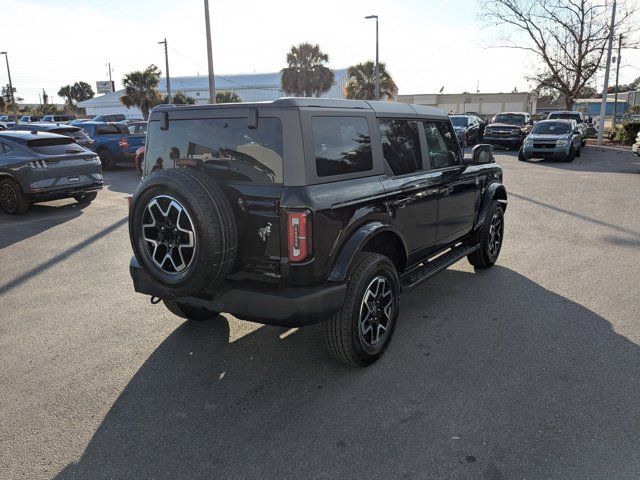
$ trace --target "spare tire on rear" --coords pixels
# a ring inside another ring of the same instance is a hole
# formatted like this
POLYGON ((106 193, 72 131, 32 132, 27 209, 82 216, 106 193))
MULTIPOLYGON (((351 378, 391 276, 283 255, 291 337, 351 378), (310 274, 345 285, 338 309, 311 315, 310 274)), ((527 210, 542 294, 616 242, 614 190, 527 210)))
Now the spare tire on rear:
POLYGON ((145 178, 140 185, 132 201, 129 219, 130 238, 134 253, 138 261, 152 278, 158 282, 165 290, 176 296, 198 295, 218 284, 227 276, 233 266, 237 249, 237 227, 232 210, 221 188, 203 172, 189 168, 174 168, 159 171, 145 178))

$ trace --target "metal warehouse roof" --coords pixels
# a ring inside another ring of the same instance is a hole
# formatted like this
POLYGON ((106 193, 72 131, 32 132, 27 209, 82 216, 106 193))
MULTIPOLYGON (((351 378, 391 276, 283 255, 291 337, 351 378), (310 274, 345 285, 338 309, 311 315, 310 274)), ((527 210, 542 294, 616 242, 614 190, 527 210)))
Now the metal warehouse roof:
MULTIPOLYGON (((283 91, 279 93, 281 72, 276 72, 266 73, 239 74, 215 76, 216 90, 230 90, 238 92, 242 96, 242 90, 275 90, 279 92, 277 96, 284 96, 283 91)), ((171 77, 171 89, 173 93, 182 92, 187 93, 197 91, 208 91, 208 75, 198 76, 171 77)), ((122 106, 119 99, 124 93, 124 88, 115 92, 103 95, 78 103, 78 106, 84 108, 91 107, 122 106)), ((347 73, 347 69, 334 70, 335 82, 339 85, 347 73)), ((161 76, 158 88, 162 93, 166 93, 166 78, 161 76)))

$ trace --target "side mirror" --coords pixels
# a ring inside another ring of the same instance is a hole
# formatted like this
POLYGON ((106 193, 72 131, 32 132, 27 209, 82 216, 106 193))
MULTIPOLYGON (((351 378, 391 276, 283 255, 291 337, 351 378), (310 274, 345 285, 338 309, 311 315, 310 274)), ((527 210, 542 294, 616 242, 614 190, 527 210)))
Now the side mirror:
POLYGON ((533 126, 534 125, 534 121, 535 120, 531 119, 530 118, 529 125, 533 126))
POLYGON ((495 161, 493 153, 493 146, 489 144, 479 144, 473 147, 472 154, 471 164, 474 165, 493 163, 495 161))

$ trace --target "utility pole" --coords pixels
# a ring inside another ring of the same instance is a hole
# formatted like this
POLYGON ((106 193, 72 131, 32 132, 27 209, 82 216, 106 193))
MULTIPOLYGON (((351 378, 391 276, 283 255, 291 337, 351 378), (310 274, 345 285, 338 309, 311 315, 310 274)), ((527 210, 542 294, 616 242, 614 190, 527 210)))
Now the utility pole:
POLYGON ((12 83, 10 69, 8 59, 8 54, 5 50, 4 52, 0 52, 0 54, 5 55, 7 70, 8 76, 9 86, 13 108, 14 117, 15 125, 18 125, 19 119, 17 113, 17 106, 15 100, 12 83))
POLYGON ((374 72, 375 78, 375 100, 380 100, 380 89, 379 66, 379 47, 378 24, 378 15, 370 15, 365 17, 365 19, 375 19, 376 23, 376 47, 375 68, 374 72))
POLYGON ((616 60, 617 64, 616 65, 616 71, 615 92, 614 99, 613 120, 613 124, 615 127, 616 123, 617 103, 618 99, 619 79, 619 72, 621 60, 621 48, 622 44, 623 36, 624 35, 620 34, 619 38, 617 59, 616 60))
POLYGON ((108 67, 109 79, 112 90, 113 93, 115 90, 114 84, 112 80, 112 71, 110 62, 108 62, 108 67))
POLYGON ((211 30, 210 26, 209 5, 208 0, 204 0, 205 14, 205 18, 207 41, 208 68, 209 82, 209 104, 216 104, 215 82, 212 55, 211 30))
POLYGON ((599 124, 597 139, 597 145, 603 145, 604 127, 608 94, 608 85, 610 68, 614 34, 616 7, 616 0, 614 0, 612 6, 612 12, 609 36, 609 41, 605 71, 601 104, 599 124))
POLYGON ((165 55, 166 71, 166 84, 168 99, 168 103, 171 104, 172 96, 171 98, 170 76, 169 71, 168 48, 166 37, 165 37, 163 41, 157 43, 160 44, 164 44, 165 55))

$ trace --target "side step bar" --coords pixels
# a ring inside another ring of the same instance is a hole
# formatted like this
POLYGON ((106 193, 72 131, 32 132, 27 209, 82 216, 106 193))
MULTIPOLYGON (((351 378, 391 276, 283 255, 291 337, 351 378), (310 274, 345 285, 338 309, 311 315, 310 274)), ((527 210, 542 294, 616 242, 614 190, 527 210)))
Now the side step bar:
POLYGON ((403 273, 400 278, 402 292, 408 292, 423 282, 480 248, 479 244, 473 245, 461 245, 453 248, 447 252, 439 256, 432 260, 426 260, 417 266, 403 273))

